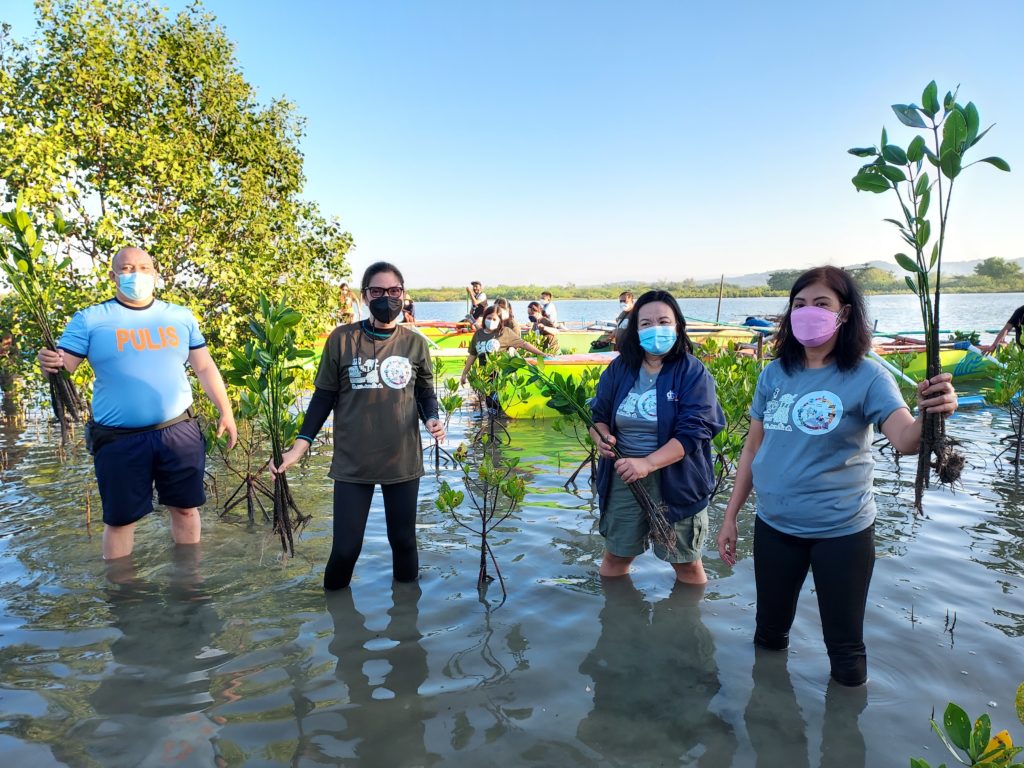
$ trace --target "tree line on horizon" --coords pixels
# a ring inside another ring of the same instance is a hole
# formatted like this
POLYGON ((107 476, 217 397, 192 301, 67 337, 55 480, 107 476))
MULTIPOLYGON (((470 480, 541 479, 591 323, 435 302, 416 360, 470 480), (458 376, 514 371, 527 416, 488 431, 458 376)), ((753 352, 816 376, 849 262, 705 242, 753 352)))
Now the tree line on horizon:
MULTIPOLYGON (((666 290, 680 298, 717 298, 721 289, 723 297, 736 298, 786 296, 797 278, 805 269, 771 271, 765 286, 742 286, 727 282, 722 286, 717 283, 698 282, 693 279, 673 281, 625 281, 583 286, 570 283, 559 285, 484 285, 485 291, 491 299, 500 296, 513 300, 538 300, 542 291, 551 291, 555 300, 615 300, 623 291, 632 291, 636 297, 649 290, 666 290)), ((1024 273, 1018 264, 999 257, 990 257, 977 264, 972 274, 943 277, 944 290, 953 293, 985 293, 1024 292, 1024 273)), ((843 268, 852 275, 867 295, 911 293, 905 281, 893 271, 873 266, 843 268)), ((413 288, 411 292, 416 301, 458 301, 466 298, 466 287, 413 288)))

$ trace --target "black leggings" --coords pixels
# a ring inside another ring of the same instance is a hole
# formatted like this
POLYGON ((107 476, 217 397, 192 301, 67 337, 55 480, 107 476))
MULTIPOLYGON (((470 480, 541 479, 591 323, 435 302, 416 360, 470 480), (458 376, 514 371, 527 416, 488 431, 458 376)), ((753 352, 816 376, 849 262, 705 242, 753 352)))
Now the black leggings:
MULTIPOLYGON (((324 589, 329 590, 341 589, 349 585, 356 562, 360 554, 375 484, 334 481, 334 503, 333 545, 324 576, 324 589)), ((394 580, 401 582, 415 581, 418 576, 418 557, 415 526, 419 478, 400 483, 381 485, 384 506, 388 540, 392 550, 394 580)))
POLYGON ((753 548, 757 597, 755 645, 780 651, 788 647, 790 629, 795 616, 799 595, 808 570, 812 570, 825 642, 830 660, 832 677, 842 685, 861 685, 867 678, 866 650, 863 640, 863 626, 867 596, 875 558, 873 526, 854 534, 833 538, 803 538, 781 533, 757 516, 753 548))

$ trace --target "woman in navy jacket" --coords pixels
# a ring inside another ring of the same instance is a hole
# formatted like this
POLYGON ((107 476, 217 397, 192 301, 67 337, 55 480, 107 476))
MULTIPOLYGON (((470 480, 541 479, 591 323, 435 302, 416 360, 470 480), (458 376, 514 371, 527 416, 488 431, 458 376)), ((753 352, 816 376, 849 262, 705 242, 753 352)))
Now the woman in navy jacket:
POLYGON ((666 291, 649 291, 637 300, 620 343, 620 354, 603 373, 591 406, 595 428, 590 431, 600 454, 597 476, 600 512, 600 531, 606 540, 606 551, 599 571, 602 576, 628 575, 632 559, 646 550, 650 533, 647 518, 626 484, 642 483, 656 503, 664 503, 677 542, 671 550, 653 541, 654 555, 672 564, 678 581, 703 585, 707 579, 700 559, 708 526, 707 507, 714 482, 710 441, 725 425, 724 415, 717 401, 714 379, 692 354, 684 317, 674 297, 666 291), (611 446, 616 446, 624 457, 617 460, 611 446))

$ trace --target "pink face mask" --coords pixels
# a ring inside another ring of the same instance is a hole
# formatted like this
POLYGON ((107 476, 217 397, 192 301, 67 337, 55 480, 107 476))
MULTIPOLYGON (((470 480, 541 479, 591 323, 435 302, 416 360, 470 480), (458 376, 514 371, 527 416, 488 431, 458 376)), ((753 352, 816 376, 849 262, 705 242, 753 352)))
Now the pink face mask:
POLYGON ((817 347, 826 343, 835 336, 840 324, 840 314, 815 306, 806 306, 791 310, 790 319, 794 337, 805 347, 817 347))

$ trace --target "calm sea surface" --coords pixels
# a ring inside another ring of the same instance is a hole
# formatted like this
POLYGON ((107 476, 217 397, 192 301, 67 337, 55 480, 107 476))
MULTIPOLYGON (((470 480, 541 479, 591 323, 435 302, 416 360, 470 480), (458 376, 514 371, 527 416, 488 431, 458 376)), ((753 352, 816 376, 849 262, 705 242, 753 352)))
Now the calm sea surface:
MULTIPOLYGON (((156 512, 140 524, 133 564, 109 571, 100 560, 99 503, 88 458, 80 448, 60 463, 52 429, 38 422, 0 432, 0 764, 7 766, 308 766, 321 765, 398 766, 907 766, 910 755, 950 762, 927 721, 954 699, 974 717, 988 710, 996 728, 1024 734, 1013 712, 1013 693, 1024 678, 1024 498, 1014 468, 997 458, 1008 418, 996 409, 964 409, 948 425, 969 456, 962 489, 928 492, 924 518, 911 510, 913 461, 877 453, 877 560, 866 619, 870 682, 856 691, 831 688, 813 590, 803 589, 789 654, 756 655, 751 644, 755 600, 750 544, 752 513, 741 516, 740 561, 731 571, 709 550, 705 559, 711 580, 705 592, 674 588, 671 569, 648 554, 638 559, 631 579, 602 584, 595 571, 603 549, 586 471, 576 493, 562 487, 583 456, 574 442, 545 423, 510 423, 505 455, 518 458, 529 489, 524 505, 490 536, 510 593, 505 605, 489 609, 476 596, 477 539, 433 507, 439 480, 456 481, 453 471, 429 472, 421 484, 419 531, 422 577, 420 584, 393 586, 380 497, 376 497, 352 589, 326 597, 319 586, 331 539, 329 450, 321 446, 291 480, 301 506, 314 517, 287 561, 264 525, 248 528, 243 515, 219 519, 213 502, 204 509, 204 540, 198 552, 174 552, 165 513, 156 512)), ((1016 296, 948 297, 949 328, 997 329, 1017 304, 1016 296)), ((887 331, 916 327, 910 297, 874 297, 870 307, 887 331)), ((779 299, 723 301, 723 321, 778 310, 779 299)), ((614 316, 615 302, 561 302, 563 320, 614 316)), ((220 461, 212 462, 221 505, 236 483, 220 461)), ((453 421, 452 445, 477 423, 468 406, 453 421)), ((714 319, 713 302, 683 302, 693 317, 714 319)), ((712 528, 720 521, 724 495, 713 504, 712 528)), ((420 317, 445 306, 421 304, 420 317)))

